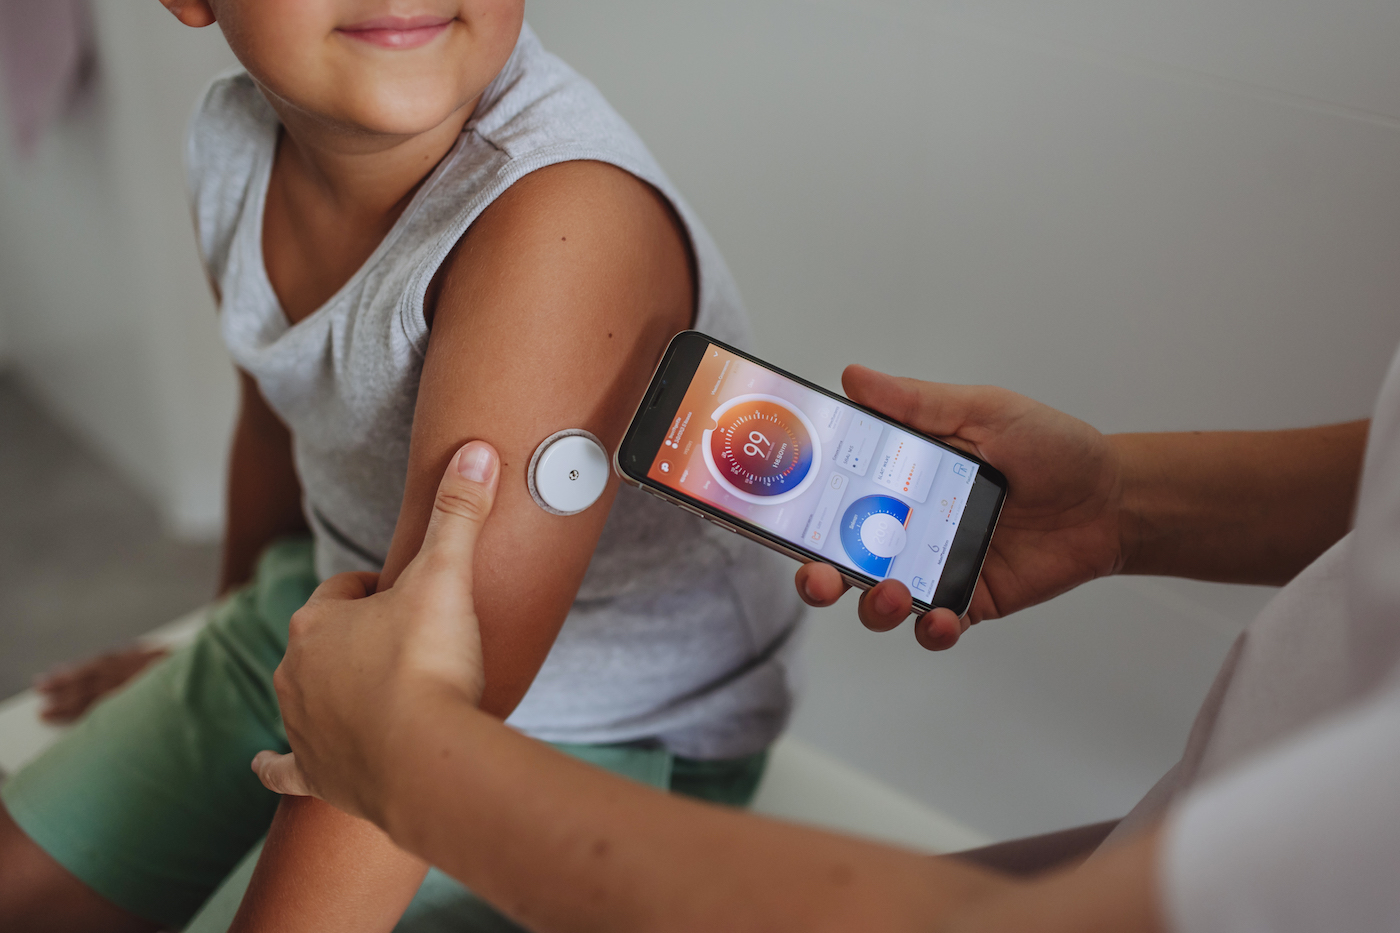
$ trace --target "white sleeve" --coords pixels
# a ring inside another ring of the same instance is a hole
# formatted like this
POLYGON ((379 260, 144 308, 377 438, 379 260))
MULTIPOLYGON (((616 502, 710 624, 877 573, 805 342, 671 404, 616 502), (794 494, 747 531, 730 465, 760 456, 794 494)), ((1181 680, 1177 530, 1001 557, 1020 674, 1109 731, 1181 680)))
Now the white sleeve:
POLYGON ((1164 910, 1174 933, 1316 933, 1330 930, 1351 933, 1393 933, 1400 930, 1400 686, 1393 685, 1367 702, 1302 733, 1299 737, 1188 795, 1167 819, 1159 872, 1164 910))

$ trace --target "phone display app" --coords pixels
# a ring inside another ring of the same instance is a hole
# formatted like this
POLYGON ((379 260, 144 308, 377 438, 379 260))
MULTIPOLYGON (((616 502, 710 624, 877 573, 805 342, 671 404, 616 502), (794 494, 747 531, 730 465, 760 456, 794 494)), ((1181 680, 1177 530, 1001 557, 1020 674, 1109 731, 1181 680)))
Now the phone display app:
POLYGON ((820 555, 825 560, 877 579, 894 577, 906 583, 915 597, 928 602, 933 597, 978 465, 891 424, 712 344, 698 367, 648 474, 649 478, 820 555))
POLYGON ((942 451, 922 440, 892 428, 876 468, 875 480, 882 485, 919 503, 926 502, 937 465, 942 458, 942 451))
POLYGON ((805 415, 780 398, 761 394, 740 396, 725 403, 710 414, 717 426, 704 432, 702 447, 709 472, 728 491, 742 500, 762 504, 773 504, 795 498, 808 488, 816 477, 812 464, 821 451, 815 430, 805 415))
POLYGON ((858 411, 853 418, 837 455, 837 464, 859 476, 865 476, 871 462, 875 456, 875 446, 885 426, 874 417, 858 411))
POLYGON ((904 550, 908 539, 906 529, 911 513, 910 506, 895 498, 883 495, 871 495, 859 499, 848 508, 842 517, 840 539, 847 555, 858 568, 877 578, 887 577, 893 560, 904 550))

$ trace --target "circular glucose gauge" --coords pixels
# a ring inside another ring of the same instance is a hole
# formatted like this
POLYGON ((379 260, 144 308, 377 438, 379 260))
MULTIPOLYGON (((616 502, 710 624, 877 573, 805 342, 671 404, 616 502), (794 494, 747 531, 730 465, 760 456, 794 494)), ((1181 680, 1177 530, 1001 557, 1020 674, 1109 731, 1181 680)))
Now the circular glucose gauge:
POLYGON ((911 510, 908 505, 896 498, 884 495, 868 495, 855 501, 846 510, 841 519, 840 538, 843 548, 854 565, 874 577, 882 579, 888 575, 894 559, 907 545, 907 526, 911 510))
POLYGON ((706 466, 721 487, 743 501, 756 504, 776 504, 790 500, 802 494, 816 478, 814 464, 820 460, 820 446, 815 429, 804 413, 785 400, 764 394, 751 394, 734 398, 723 404, 711 416, 717 427, 703 432, 702 447, 706 466))

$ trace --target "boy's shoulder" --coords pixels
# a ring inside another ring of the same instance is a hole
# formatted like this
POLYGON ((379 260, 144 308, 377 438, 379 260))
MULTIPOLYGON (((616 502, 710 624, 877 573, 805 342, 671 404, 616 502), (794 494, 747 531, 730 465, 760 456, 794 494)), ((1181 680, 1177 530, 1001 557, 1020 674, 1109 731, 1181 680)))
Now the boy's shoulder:
POLYGON ((239 67, 217 75, 206 88, 195 107, 189 123, 188 142, 192 167, 196 159, 213 155, 214 151, 228 147, 265 146, 270 139, 275 140, 278 123, 277 116, 247 72, 239 67))
POLYGON ((185 157, 188 194, 195 217, 197 240, 212 281, 221 280, 224 260, 233 231, 233 220, 241 212, 245 195, 259 167, 270 160, 276 145, 278 118, 248 73, 240 68, 221 73, 211 81, 197 103, 188 126, 185 157))
POLYGON ((239 68, 221 74, 213 79, 200 97, 189 122, 186 144, 186 165, 191 196, 197 201, 211 183, 221 188, 231 183, 237 185, 246 181, 262 156, 270 155, 275 145, 278 128, 277 116, 247 72, 239 68))

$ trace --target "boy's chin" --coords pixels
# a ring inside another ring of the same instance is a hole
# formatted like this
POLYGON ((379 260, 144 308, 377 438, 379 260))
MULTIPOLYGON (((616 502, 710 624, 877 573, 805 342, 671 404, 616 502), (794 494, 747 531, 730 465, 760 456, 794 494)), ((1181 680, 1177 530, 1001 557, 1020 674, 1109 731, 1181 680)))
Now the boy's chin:
POLYGON ((443 108, 428 112, 408 114, 401 111, 387 110, 356 113, 348 123, 356 130, 366 135, 386 137, 411 137, 430 132, 454 117, 461 115, 458 108, 443 108))
POLYGON ((351 132, 372 136, 399 137, 413 136, 429 132, 454 119, 460 120, 466 115, 461 112, 466 105, 458 95, 439 92, 435 94, 406 93, 346 95, 333 105, 324 109, 322 113, 333 113, 335 121, 351 132))

